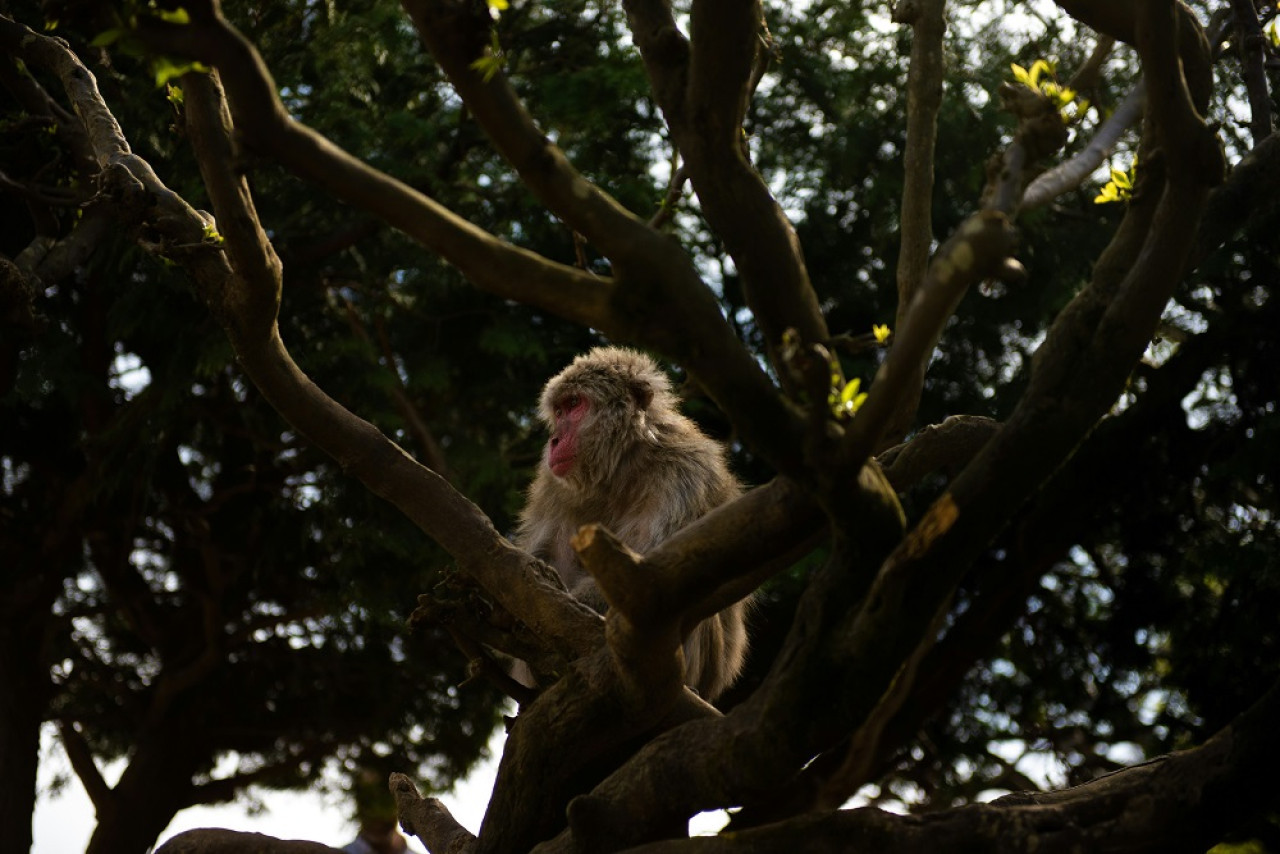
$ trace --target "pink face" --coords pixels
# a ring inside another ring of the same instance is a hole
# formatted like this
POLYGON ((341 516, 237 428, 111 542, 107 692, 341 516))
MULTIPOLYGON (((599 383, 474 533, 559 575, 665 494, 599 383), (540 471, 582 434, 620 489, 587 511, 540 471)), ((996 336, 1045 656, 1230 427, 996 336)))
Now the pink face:
POLYGON ((547 446, 546 456, 548 465, 553 474, 558 477, 564 477, 571 472, 577 460, 579 449, 579 426, 590 410, 590 402, 586 397, 579 394, 570 393, 556 402, 553 408, 553 416, 554 420, 552 434, 547 446))

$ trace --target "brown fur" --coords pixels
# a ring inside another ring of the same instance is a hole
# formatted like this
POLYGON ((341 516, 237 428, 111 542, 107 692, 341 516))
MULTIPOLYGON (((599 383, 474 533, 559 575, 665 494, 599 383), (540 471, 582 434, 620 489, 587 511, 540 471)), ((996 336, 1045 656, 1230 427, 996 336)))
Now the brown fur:
MULTIPOLYGON (((583 524, 602 523, 630 548, 642 554, 715 507, 736 498, 743 489, 727 468, 722 448, 679 411, 667 377, 650 358, 633 350, 600 347, 580 357, 547 383, 540 401, 540 418, 555 430, 554 407, 574 394, 585 397, 592 403, 578 430, 578 458, 571 472, 563 478, 551 473, 546 455, 530 488, 516 537, 517 545, 553 564, 572 593, 598 610, 606 608, 602 597, 580 564, 568 541, 583 524)), ((686 682, 712 700, 731 684, 742 668, 747 645, 744 603, 739 603, 700 623, 685 643, 686 682)))

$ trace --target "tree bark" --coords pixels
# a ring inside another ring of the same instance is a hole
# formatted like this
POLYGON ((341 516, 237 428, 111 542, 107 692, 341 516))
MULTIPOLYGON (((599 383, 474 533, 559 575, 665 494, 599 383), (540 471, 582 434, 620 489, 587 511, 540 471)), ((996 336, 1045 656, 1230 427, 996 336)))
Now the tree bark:
POLYGON ((182 714, 173 714, 173 721, 161 723, 138 744, 122 777, 112 789, 109 802, 98 807, 97 825, 84 854, 145 854, 179 811, 193 803, 193 777, 209 754, 208 749, 193 742, 181 724, 182 714))
POLYGON ((41 723, 52 689, 41 648, 40 628, 22 624, 19 614, 6 614, 0 627, 0 771, 0 852, 28 852, 32 844, 32 817, 35 806, 41 723))

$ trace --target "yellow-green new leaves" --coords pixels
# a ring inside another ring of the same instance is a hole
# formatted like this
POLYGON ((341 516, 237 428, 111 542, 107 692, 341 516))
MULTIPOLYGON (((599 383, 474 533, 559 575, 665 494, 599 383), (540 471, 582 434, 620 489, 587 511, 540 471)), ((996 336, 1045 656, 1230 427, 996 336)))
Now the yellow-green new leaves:
POLYGON ((491 36, 490 53, 477 59, 471 63, 470 67, 480 73, 485 83, 490 82, 503 67, 505 63, 505 56, 500 43, 496 29, 491 29, 491 36))
POLYGON ((207 224, 203 226, 202 232, 204 241, 215 246, 221 246, 225 244, 225 239, 217 230, 213 224, 207 224))
POLYGON ((1136 176, 1137 158, 1135 158, 1128 173, 1115 169, 1111 169, 1111 179, 1094 199, 1094 204, 1103 204, 1123 201, 1127 201, 1131 198, 1136 176))
MULTIPOLYGON (((832 413, 838 422, 849 420, 855 414, 865 401, 868 395, 861 390, 861 379, 856 377, 846 383, 840 360, 832 353, 830 357, 831 379, 831 388, 828 398, 828 403, 832 413)), ((872 334, 877 344, 885 345, 892 332, 887 324, 874 324, 872 328, 872 334)))
MULTIPOLYGON (((861 378, 854 378, 837 391, 833 388, 829 401, 833 413, 837 420, 846 420, 852 417, 867 398, 867 393, 860 391, 861 378)), ((842 377, 833 376, 837 386, 842 377)))
MULTIPOLYGON (((846 381, 841 361, 835 350, 825 344, 804 344, 795 329, 789 328, 782 334, 780 354, 781 364, 800 386, 800 400, 814 411, 814 416, 819 417, 824 392, 827 410, 837 422, 850 421, 869 395, 862 391, 860 377, 846 381)), ((886 344, 892 332, 887 324, 872 325, 871 335, 841 336, 835 340, 849 353, 859 355, 886 344)))
MULTIPOLYGON (((500 42, 496 28, 490 28, 491 40, 489 54, 478 58, 470 64, 471 68, 481 74, 483 81, 488 84, 504 67, 506 58, 500 42)), ((510 7, 508 0, 486 0, 490 16, 495 22, 501 13, 510 7)))
POLYGON ((1010 64, 1016 82, 1045 96, 1058 110, 1065 122, 1069 122, 1083 115, 1089 105, 1085 98, 1075 103, 1074 113, 1069 117, 1064 110, 1076 101, 1077 92, 1071 88, 1059 85, 1056 78, 1055 64, 1043 59, 1039 59, 1034 62, 1029 70, 1018 64, 1010 64))

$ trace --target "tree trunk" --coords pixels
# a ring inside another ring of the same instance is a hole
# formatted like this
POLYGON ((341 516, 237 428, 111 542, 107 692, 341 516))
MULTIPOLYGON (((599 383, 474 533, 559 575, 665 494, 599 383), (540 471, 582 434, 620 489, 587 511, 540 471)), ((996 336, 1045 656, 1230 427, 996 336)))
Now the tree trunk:
POLYGON ((85 854, 145 854, 179 811, 191 804, 194 775, 208 755, 183 732, 180 723, 166 722, 143 737, 118 783, 111 791, 110 804, 98 807, 98 821, 85 854))
POLYGON ((52 686, 41 650, 42 626, 24 625, 21 614, 5 614, 0 622, 0 851, 21 854, 30 850, 32 843, 32 816, 34 812, 41 726, 46 705, 52 693, 52 686))

